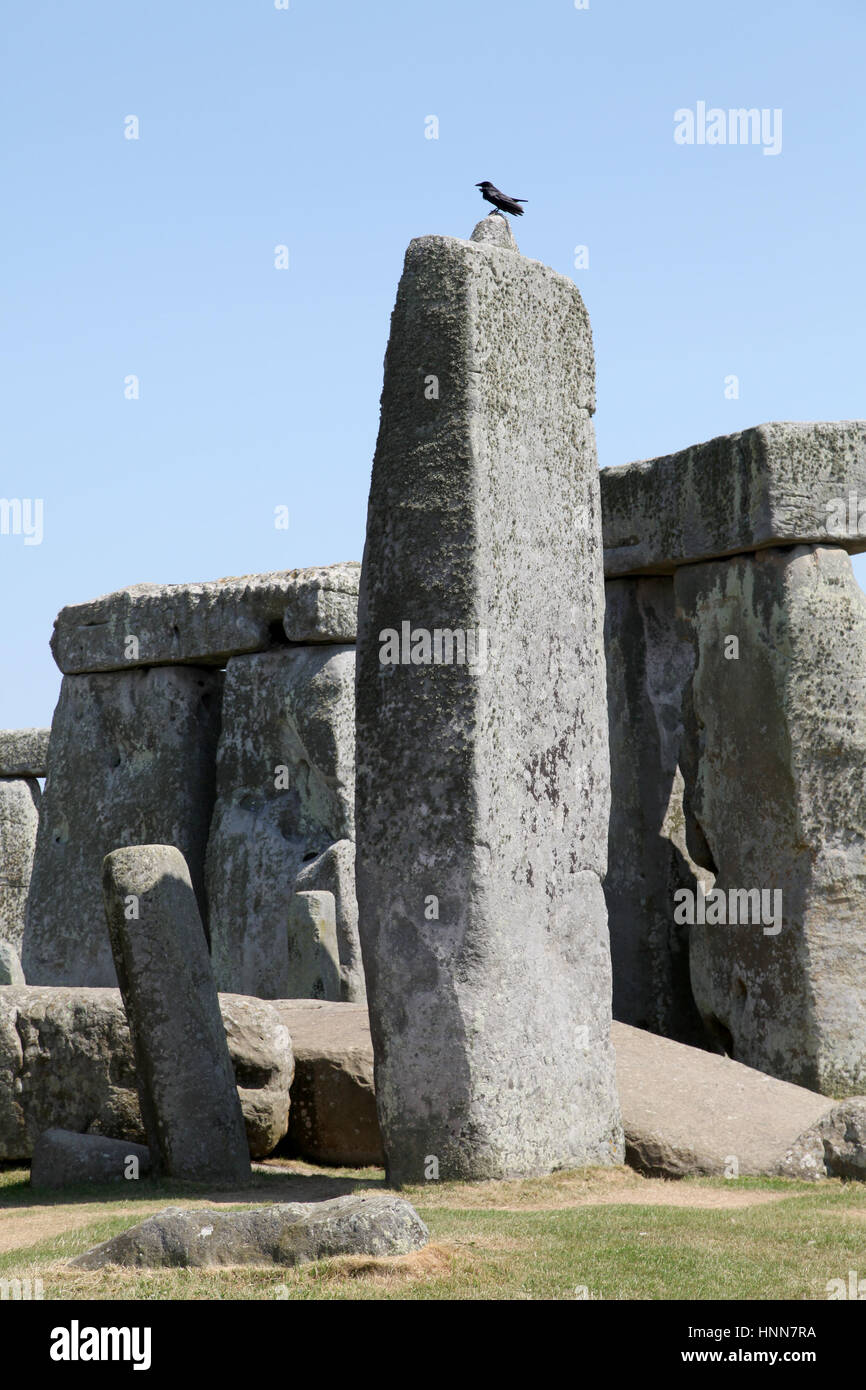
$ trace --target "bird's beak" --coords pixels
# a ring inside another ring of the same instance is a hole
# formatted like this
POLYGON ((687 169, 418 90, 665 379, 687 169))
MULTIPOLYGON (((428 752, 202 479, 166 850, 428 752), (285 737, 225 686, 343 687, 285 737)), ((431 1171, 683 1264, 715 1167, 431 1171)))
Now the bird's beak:
POLYGON ((477 187, 481 187, 482 185, 479 181, 475 186, 477 187))

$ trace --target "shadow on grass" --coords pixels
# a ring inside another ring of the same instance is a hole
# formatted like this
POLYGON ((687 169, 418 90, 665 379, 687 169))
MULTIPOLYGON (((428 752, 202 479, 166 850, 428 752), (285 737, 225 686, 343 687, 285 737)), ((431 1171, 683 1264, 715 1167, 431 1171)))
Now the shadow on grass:
POLYGON ((219 1184, 150 1177, 106 1183, 89 1183, 54 1189, 31 1188, 28 1171, 17 1164, 2 1164, 0 1168, 0 1209, 67 1206, 81 1204, 161 1202, 168 1206, 174 1200, 197 1200, 242 1205, 250 1203, 264 1204, 324 1201, 363 1190, 381 1190, 387 1185, 379 1169, 358 1170, 357 1174, 338 1171, 333 1174, 299 1171, 283 1166, 262 1166, 254 1169, 250 1182, 234 1188, 219 1184))

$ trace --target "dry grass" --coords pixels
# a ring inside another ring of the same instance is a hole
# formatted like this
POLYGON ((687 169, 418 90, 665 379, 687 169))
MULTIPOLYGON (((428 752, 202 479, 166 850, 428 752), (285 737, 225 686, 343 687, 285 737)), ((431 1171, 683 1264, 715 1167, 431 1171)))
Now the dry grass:
POLYGON ((240 1207, 278 1201, 318 1200, 361 1188, 385 1190, 382 1172, 322 1169, 306 1164, 282 1161, 259 1166, 248 1191, 224 1192, 183 1185, 138 1184, 134 1201, 124 1188, 86 1189, 34 1202, 25 1170, 0 1172, 0 1278, 41 1278, 46 1299, 304 1300, 573 1299, 577 1289, 588 1288, 591 1299, 824 1298, 827 1281, 858 1268, 866 1276, 866 1188, 833 1181, 810 1184, 774 1179, 664 1181, 644 1178, 626 1168, 565 1172, 529 1181, 439 1184, 403 1190, 430 1228, 432 1242, 419 1253, 391 1258, 345 1257, 293 1268, 130 1271, 115 1268, 91 1272, 70 1269, 69 1259, 166 1205, 240 1207))

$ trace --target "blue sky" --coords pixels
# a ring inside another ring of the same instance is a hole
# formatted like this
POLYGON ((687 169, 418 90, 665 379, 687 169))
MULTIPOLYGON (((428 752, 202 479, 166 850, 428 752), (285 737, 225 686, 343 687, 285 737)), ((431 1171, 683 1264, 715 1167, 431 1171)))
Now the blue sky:
POLYGON ((389 317, 407 242, 424 232, 467 236, 484 210, 474 183, 485 178, 530 201, 516 230, 522 251, 575 278, 593 319, 598 371, 597 435, 602 466, 650 456, 767 420, 866 417, 862 338, 866 319, 863 73, 866 9, 861 0, 733 0, 712 7, 689 0, 594 0, 582 11, 570 0, 437 0, 437 4, 294 0, 282 11, 270 0, 47 3, 6 7, 1 65, 4 300, 0 372, 3 448, 0 496, 44 499, 43 543, 0 535, 0 727, 49 723, 60 682, 47 645, 58 608, 140 580, 175 582, 360 558, 389 317), (782 152, 768 157, 759 146, 677 146, 673 112, 698 103, 782 111, 782 152), (289 506, 289 530, 273 527, 277 506, 289 506), (289 247, 289 269, 274 268, 276 245, 289 247), (138 376, 140 399, 125 399, 125 378, 138 376), (589 267, 574 268, 576 245, 589 247, 589 267), (739 377, 739 399, 725 399, 725 378, 739 377), (124 138, 127 116, 139 118, 139 139, 124 138), (438 140, 424 138, 428 116, 438 117, 438 140))

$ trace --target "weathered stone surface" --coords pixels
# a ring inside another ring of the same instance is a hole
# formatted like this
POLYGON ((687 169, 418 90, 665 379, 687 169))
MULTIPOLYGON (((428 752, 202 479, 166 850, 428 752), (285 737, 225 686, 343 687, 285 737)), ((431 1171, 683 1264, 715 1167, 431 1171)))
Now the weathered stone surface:
MULTIPOLYGON (((42 987, 0 989, 0 1160, 27 1160, 40 1133, 54 1127, 140 1143, 145 1140, 137 1093, 133 1050, 120 992, 109 988, 82 989, 42 987)), ((289 1033, 269 1003, 224 993, 218 998, 244 1119, 251 1158, 261 1158, 270 1153, 286 1133, 289 1092, 294 1071, 289 1033)))
POLYGON ((821 1141, 803 1144, 801 1139, 831 1112, 834 1104, 821 1095, 775 1079, 729 1059, 615 1022, 612 1031, 628 1163, 646 1173, 662 1177, 780 1175, 810 1178, 825 1176, 821 1141))
POLYGON ((337 940, 334 894, 326 892, 296 892, 289 901, 288 930, 288 981, 284 992, 286 997, 340 1000, 339 958, 337 940))
POLYGON ((677 630, 673 582, 669 577, 611 579, 606 582, 605 637, 611 770, 611 803, 607 875, 604 885, 609 923, 613 977, 613 1015, 620 1021, 695 1045, 707 1045, 707 1037, 691 993, 688 928, 674 924, 674 894, 679 888, 697 889, 697 876, 686 847, 682 804, 683 782, 678 763, 682 730, 682 697, 694 665, 693 645, 677 630))
POLYGON ((295 881, 295 892, 324 891, 333 895, 335 902, 336 926, 340 966, 340 998, 347 1002, 366 1002, 366 992, 358 928, 358 911, 355 887, 355 846, 352 840, 344 839, 336 842, 314 860, 305 864, 295 881))
POLYGON ((435 1155, 443 1178, 486 1178, 617 1159, 622 1145, 609 1040, 610 963, 603 892, 609 800, 599 503, 593 429, 594 373, 590 326, 579 292, 565 277, 496 245, 426 236, 410 244, 392 318, 359 601, 357 712, 357 877, 361 935, 376 1061, 377 1100, 391 1181, 422 1181, 427 1157, 435 1155), (380 654, 404 625, 416 634, 417 664, 383 664, 380 654), (466 661, 440 641, 435 662, 434 634, 445 629, 469 632, 466 661))
POLYGON ((283 623, 307 630, 306 642, 352 641, 351 606, 353 580, 357 595, 357 561, 330 566, 226 578, 208 582, 170 585, 138 584, 62 610, 56 619, 50 649, 64 675, 128 669, 135 666, 184 665, 222 666, 231 656, 267 650, 286 641, 283 623))
POLYGON ((19 956, 25 929, 28 894, 31 880, 39 819, 41 792, 36 778, 0 778, 0 945, 7 944, 19 956))
POLYGON ((207 852, 207 888, 214 973, 220 989, 269 998, 286 996, 289 974, 288 941, 289 906, 299 871, 336 841, 353 836, 354 714, 354 646, 298 647, 233 659, 226 668, 223 721, 217 756, 217 794, 207 852))
POLYGON ((0 986, 13 985, 19 986, 25 984, 25 979, 18 955, 10 943, 0 940, 0 986))
POLYGON ((471 235, 470 240, 475 243, 489 244, 517 252, 519 251, 510 222, 505 216, 493 212, 478 222, 471 235))
POLYGON ((178 1178, 240 1182, 250 1178, 249 1152, 207 947, 187 866, 180 851, 168 845, 142 845, 117 850, 106 856, 103 873, 106 916, 115 964, 135 1052, 137 1085, 143 1120, 156 1172, 178 1178))
POLYGON ((130 1181, 149 1175, 151 1167, 150 1152, 145 1146, 98 1135, 83 1134, 57 1129, 49 1129, 39 1136, 34 1146, 29 1184, 35 1188, 50 1189, 81 1185, 91 1182, 130 1181), (136 1160, 135 1166, 130 1164, 131 1157, 136 1160))
POLYGON ((254 1158, 265 1157, 274 1150, 287 1131, 294 1064, 291 1035, 275 1012, 264 1001, 230 993, 219 994, 219 1005, 245 1126, 250 1155, 254 1158))
POLYGON ((383 1256, 405 1254, 422 1248, 429 1242, 429 1232, 413 1208, 405 1201, 390 1194, 360 1193, 316 1203, 293 1203, 235 1212, 169 1208, 70 1262, 75 1268, 98 1269, 112 1264, 134 1268, 209 1267, 232 1265, 294 1265, 342 1255, 383 1256))
POLYGON ((214 759, 219 728, 222 673, 201 668, 163 668, 64 678, 52 727, 48 773, 40 818, 22 954, 24 973, 31 984, 98 986, 116 983, 100 888, 103 858, 111 851, 128 843, 175 843, 187 860, 201 909, 204 905, 204 858, 214 793, 214 759))
POLYGON ((605 574, 610 577, 632 573, 670 573, 679 565, 773 546, 806 543, 838 544, 853 553, 866 549, 866 515, 863 527, 836 524, 835 516, 852 493, 866 509, 866 420, 816 423, 775 422, 714 439, 667 456, 600 470, 605 574))
POLYGON ((51 730, 43 728, 28 728, 12 730, 0 730, 0 777, 14 777, 39 778, 46 776, 49 734, 51 730))
POLYGON ((361 568, 358 561, 337 564, 298 571, 287 580, 287 599, 283 619, 284 632, 289 641, 299 643, 351 643, 355 641, 357 629, 358 588, 361 568))
POLYGON ((866 1180, 866 1097, 853 1097, 839 1104, 834 1104, 790 1145, 780 1162, 778 1172, 781 1176, 812 1177, 818 1178, 826 1176, 862 1181, 866 1180))
POLYGON ((26 986, 0 989, 0 1160, 29 1159, 39 1134, 51 1128, 100 1133, 137 1142, 144 1142, 136 1091, 132 1050, 119 991, 108 989, 75 989, 26 986))
POLYGON ((818 1124, 818 1132, 824 1151, 824 1165, 829 1175, 852 1180, 866 1180, 866 1097, 853 1097, 834 1108, 818 1124))
POLYGON ((271 1006, 291 1033, 295 1059, 295 1080, 293 1085, 289 1132, 281 1149, 313 1162, 349 1166, 382 1165, 384 1157, 375 1104, 373 1050, 367 1010, 363 1005, 301 999, 274 1001, 271 1006))
POLYGON ((866 1087, 866 599, 854 580, 849 557, 837 547, 795 547, 680 569, 675 578, 677 604, 695 644, 696 669, 684 706, 686 731, 682 752, 687 830, 692 857, 715 874, 715 889, 729 904, 732 890, 766 890, 771 911, 780 892, 781 923, 726 925, 690 926, 691 974, 696 1002, 709 1027, 736 1059, 775 1076, 830 1094, 851 1094, 866 1087), (738 639, 738 659, 727 659, 731 636, 738 639))

